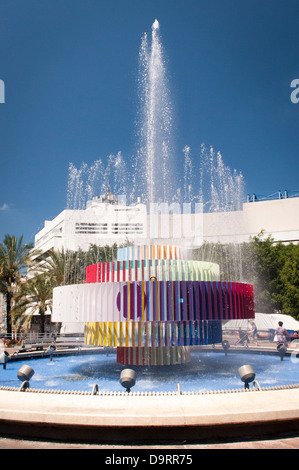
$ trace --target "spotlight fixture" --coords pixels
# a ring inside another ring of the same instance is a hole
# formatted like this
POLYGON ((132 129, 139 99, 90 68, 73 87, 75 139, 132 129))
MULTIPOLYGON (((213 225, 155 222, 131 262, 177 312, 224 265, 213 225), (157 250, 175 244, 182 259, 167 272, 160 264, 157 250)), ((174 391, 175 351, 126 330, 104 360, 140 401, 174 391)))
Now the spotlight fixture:
POLYGON ((280 356, 281 360, 282 361, 287 351, 287 346, 282 343, 279 343, 277 346, 277 350, 280 356))
POLYGON ((24 365, 19 369, 18 373, 17 371, 17 376, 20 381, 22 381, 22 384, 19 390, 19 391, 23 391, 29 388, 29 382, 31 378, 34 374, 35 372, 30 366, 24 365))
POLYGON ((6 364, 10 359, 10 355, 5 350, 1 350, 0 353, 0 364, 3 364, 3 369, 6 369, 6 364))
POLYGON ((136 378, 136 373, 134 370, 130 369, 125 369, 121 372, 120 377, 120 381, 121 385, 125 388, 128 393, 130 393, 131 389, 135 384, 136 378))
POLYGON ((225 340, 223 341, 222 342, 222 347, 225 353, 226 356, 227 354, 227 353, 230 347, 229 341, 225 340))
POLYGON ((17 375, 18 379, 22 381, 26 380, 29 381, 34 374, 35 372, 30 366, 24 365, 18 370, 17 375))
POLYGON ((55 343, 54 345, 53 343, 47 348, 46 353, 49 354, 50 357, 50 361, 54 360, 53 359, 53 355, 56 349, 55 343))
POLYGON ((56 349, 56 347, 54 343, 52 343, 47 349, 47 353, 53 353, 56 349))
POLYGON ((255 377, 255 373, 252 367, 253 366, 247 365, 243 365, 245 366, 241 366, 238 371, 241 379, 244 383, 245 389, 249 389, 249 383, 253 381, 255 377))

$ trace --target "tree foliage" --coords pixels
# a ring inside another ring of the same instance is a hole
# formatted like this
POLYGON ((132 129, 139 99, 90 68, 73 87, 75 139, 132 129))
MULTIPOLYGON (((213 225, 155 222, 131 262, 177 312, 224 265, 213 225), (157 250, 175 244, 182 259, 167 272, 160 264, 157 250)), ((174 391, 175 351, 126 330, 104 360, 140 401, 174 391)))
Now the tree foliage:
POLYGON ((11 333, 12 324, 11 319, 11 310, 15 293, 22 280, 22 276, 26 273, 27 268, 32 264, 32 244, 23 244, 23 235, 18 239, 17 237, 6 234, 3 241, 0 245, 0 292, 4 295, 6 303, 6 314, 7 322, 6 327, 8 333, 11 333))
POLYGON ((45 316, 48 309, 52 310, 52 297, 53 285, 50 277, 46 272, 29 279, 20 285, 14 299, 14 304, 11 311, 12 319, 15 326, 19 329, 24 326, 28 326, 34 314, 39 314, 41 319, 40 324, 40 333, 45 333, 45 316), (26 311, 29 315, 23 315, 26 311))
POLYGON ((32 244, 24 245, 22 236, 19 240, 13 236, 6 235, 3 242, 0 246, 0 292, 5 295, 7 307, 7 332, 11 333, 12 324, 18 329, 29 325, 32 317, 36 313, 40 315, 40 320, 41 333, 44 333, 46 311, 52 308, 53 287, 72 284, 84 283, 86 278, 86 266, 101 262, 108 262, 116 259, 118 245, 104 246, 91 245, 87 253, 81 250, 75 251, 67 250, 58 251, 52 250, 42 255, 33 250, 32 244), (27 276, 28 268, 32 268, 27 276))
POLYGON ((271 236, 265 237, 262 231, 258 236, 253 237, 248 243, 243 243, 239 245, 214 243, 206 243, 200 248, 195 251, 195 259, 210 261, 219 264, 220 268, 221 281, 234 281, 247 282, 253 284, 256 311, 265 313, 278 312, 288 314, 299 319, 299 244, 284 244, 281 242, 275 242, 271 236))

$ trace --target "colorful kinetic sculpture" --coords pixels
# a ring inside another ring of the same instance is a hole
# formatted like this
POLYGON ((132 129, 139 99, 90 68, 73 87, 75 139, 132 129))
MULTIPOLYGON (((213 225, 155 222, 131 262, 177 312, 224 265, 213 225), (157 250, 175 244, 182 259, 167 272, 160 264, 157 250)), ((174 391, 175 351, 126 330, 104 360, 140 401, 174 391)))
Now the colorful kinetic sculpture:
POLYGON ((173 246, 148 245, 118 249, 118 260, 114 262, 100 263, 86 267, 86 284, 58 287, 54 289, 53 302, 53 322, 85 322, 84 342, 88 345, 117 347, 117 362, 130 365, 160 365, 184 363, 190 361, 190 346, 213 344, 222 342, 222 321, 232 319, 254 319, 253 287, 248 284, 233 282, 219 282, 219 266, 213 263, 197 261, 185 261, 180 258, 180 248, 173 246))

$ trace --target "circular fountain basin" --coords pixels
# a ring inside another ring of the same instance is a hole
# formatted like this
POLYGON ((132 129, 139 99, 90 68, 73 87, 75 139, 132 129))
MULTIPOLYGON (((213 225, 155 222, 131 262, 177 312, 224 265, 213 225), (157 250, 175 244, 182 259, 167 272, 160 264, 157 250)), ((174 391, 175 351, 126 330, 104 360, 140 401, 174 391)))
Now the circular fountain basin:
MULTIPOLYGON (((210 391, 223 390, 242 389, 243 385, 238 372, 239 367, 249 363, 253 368, 258 381, 262 387, 273 387, 299 383, 298 364, 289 357, 285 357, 282 362, 278 354, 270 354, 234 352, 226 355, 220 350, 203 351, 197 350, 191 352, 191 360, 188 364, 150 367, 146 366, 130 366, 137 374, 134 392, 161 392, 165 393, 177 391, 177 384, 180 384, 181 391, 199 393, 210 391)), ((17 377, 18 370, 28 364, 35 372, 30 381, 30 388, 61 390, 91 391, 96 382, 100 393, 119 392, 124 391, 119 380, 121 371, 127 367, 116 363, 116 352, 109 353, 76 355, 68 356, 52 356, 11 361, 7 365, 5 370, 0 370, 0 386, 18 387, 20 383, 17 377)))
POLYGON ((136 366, 136 384, 130 393, 121 391, 120 372, 123 367, 116 364, 114 354, 79 355, 38 359, 10 361, 6 370, 0 371, 0 434, 7 436, 11 435, 28 438, 63 440, 67 442, 104 442, 113 443, 190 441, 195 442, 243 439, 261 436, 269 438, 281 436, 285 433, 297 435, 299 430, 299 389, 294 382, 297 377, 297 364, 288 355, 282 362, 278 355, 229 353, 226 357, 222 350, 208 352, 193 351, 190 363, 181 366, 145 367, 136 366), (238 374, 238 368, 246 363, 251 364, 262 387, 266 385, 271 388, 259 390, 252 388, 245 390, 238 374), (30 381, 30 388, 20 392, 15 386, 21 385, 16 379, 17 370, 25 363, 31 365, 35 372, 30 381), (214 391, 226 386, 233 387, 233 391, 220 393, 214 391), (93 395, 90 388, 98 384, 98 395, 93 395), (58 393, 57 388, 70 390, 65 393, 58 393), (43 392, 39 392, 42 386, 47 389, 43 392), (87 391, 78 392, 70 391, 75 389, 87 391), (285 383, 294 385, 283 387, 285 383), (5 388, 4 383, 12 386, 5 388), (180 390, 176 387, 179 382, 180 390))

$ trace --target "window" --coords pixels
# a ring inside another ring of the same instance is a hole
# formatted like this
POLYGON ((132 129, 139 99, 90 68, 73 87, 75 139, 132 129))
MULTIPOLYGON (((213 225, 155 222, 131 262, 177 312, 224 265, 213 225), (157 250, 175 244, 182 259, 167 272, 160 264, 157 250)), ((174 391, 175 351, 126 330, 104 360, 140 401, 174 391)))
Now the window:
POLYGON ((98 223, 85 222, 81 223, 76 223, 75 226, 75 233, 78 234, 107 234, 108 230, 108 224, 106 223, 98 223))
POLYGON ((141 223, 113 223, 112 226, 112 234, 138 234, 143 233, 143 224, 141 223))

